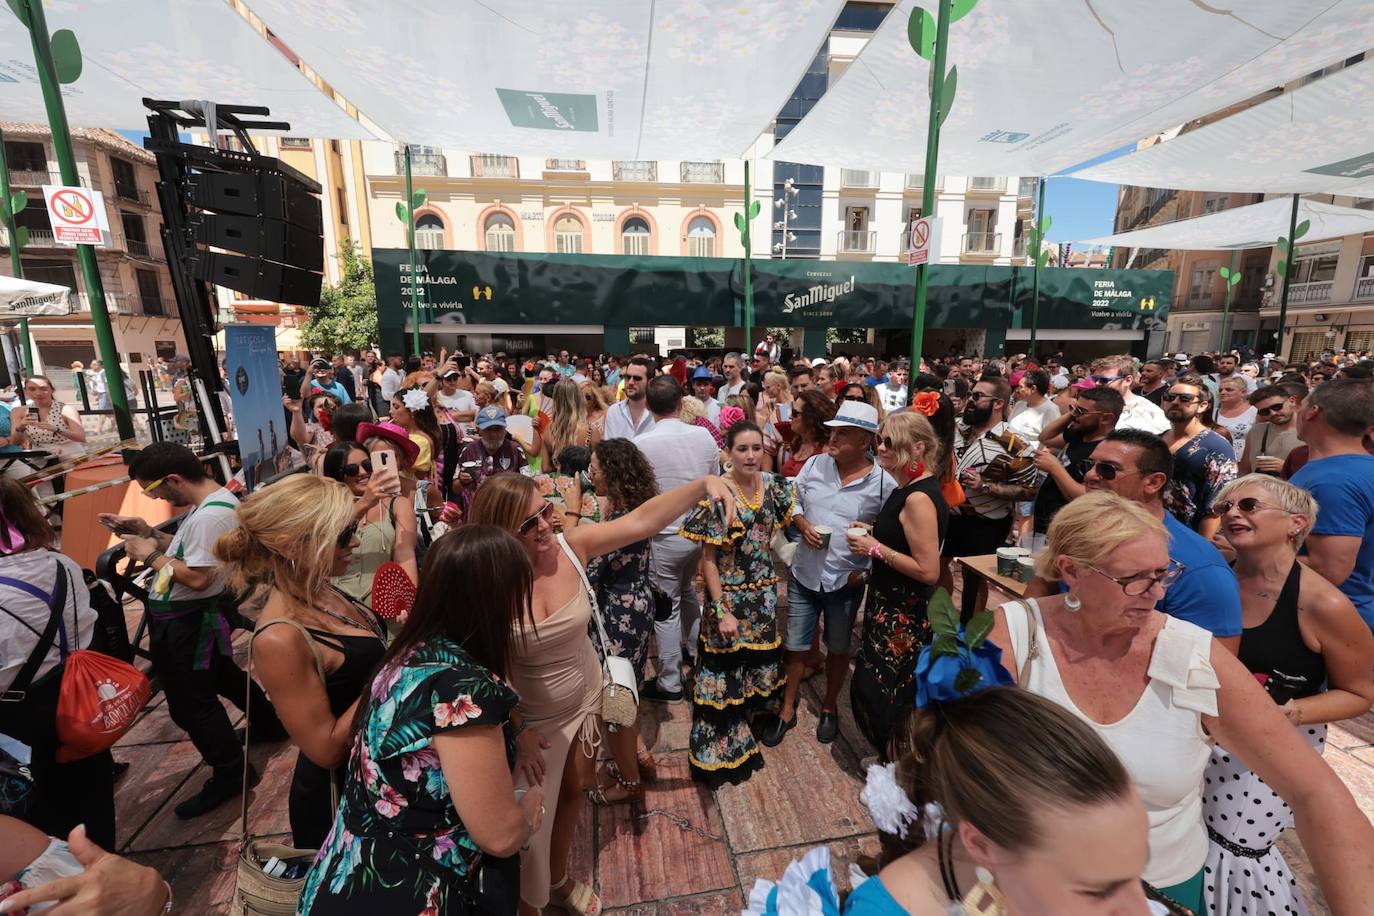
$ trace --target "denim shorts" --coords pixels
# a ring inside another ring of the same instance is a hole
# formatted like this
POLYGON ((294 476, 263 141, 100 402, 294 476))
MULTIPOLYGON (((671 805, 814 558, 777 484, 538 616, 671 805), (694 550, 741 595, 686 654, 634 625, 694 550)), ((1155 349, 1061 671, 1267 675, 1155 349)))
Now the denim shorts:
POLYGON ((863 586, 845 586, 830 592, 814 591, 800 584, 794 575, 789 574, 787 631, 786 636, 786 647, 788 651, 800 652, 809 649, 815 634, 818 619, 823 609, 825 616, 825 640, 828 653, 848 654, 851 636, 858 609, 864 594, 863 586))

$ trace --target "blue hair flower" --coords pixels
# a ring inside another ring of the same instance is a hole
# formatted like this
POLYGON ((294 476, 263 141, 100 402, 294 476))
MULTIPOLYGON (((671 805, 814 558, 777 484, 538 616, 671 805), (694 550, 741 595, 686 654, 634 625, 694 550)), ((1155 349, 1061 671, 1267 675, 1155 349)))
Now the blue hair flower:
POLYGON ((1001 665, 1002 649, 987 640, 993 624, 993 611, 985 610, 973 616, 966 627, 959 623, 959 614, 946 590, 938 589, 929 602, 928 615, 935 638, 920 653, 915 670, 917 692, 915 702, 916 707, 924 707, 932 701, 956 701, 976 692, 995 686, 1012 686, 1012 677, 1001 665))

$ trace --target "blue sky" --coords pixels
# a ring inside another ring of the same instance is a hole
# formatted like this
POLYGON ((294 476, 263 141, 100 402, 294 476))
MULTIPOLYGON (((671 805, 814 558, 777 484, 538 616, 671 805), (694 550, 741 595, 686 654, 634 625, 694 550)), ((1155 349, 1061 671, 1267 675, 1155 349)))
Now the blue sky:
MULTIPOLYGON (((1118 185, 1070 178, 1050 178, 1045 189, 1046 212, 1052 217, 1052 225, 1046 237, 1054 241, 1076 241, 1107 235, 1112 232, 1118 195, 1118 185)), ((1133 144, 1064 170, 1072 171, 1113 159, 1135 149, 1133 144)))

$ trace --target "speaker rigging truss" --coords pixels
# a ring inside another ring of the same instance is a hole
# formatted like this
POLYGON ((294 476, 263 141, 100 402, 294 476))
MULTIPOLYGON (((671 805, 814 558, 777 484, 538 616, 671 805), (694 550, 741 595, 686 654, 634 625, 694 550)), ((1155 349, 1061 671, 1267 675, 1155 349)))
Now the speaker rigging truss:
MULTIPOLYGON (((211 392, 223 388, 212 342, 218 326, 212 284, 227 287, 255 299, 294 305, 318 304, 323 268, 323 225, 319 183, 281 161, 257 153, 249 132, 290 130, 286 122, 263 120, 270 112, 263 106, 224 105, 206 101, 169 101, 144 98, 150 135, 143 145, 156 157, 159 174, 157 190, 163 217, 162 235, 194 373, 211 392), (181 132, 203 129, 212 143, 204 146, 181 142, 181 132), (222 143, 221 132, 232 133, 233 141, 222 143)), ((217 397, 210 403, 219 429, 225 428, 217 397)))

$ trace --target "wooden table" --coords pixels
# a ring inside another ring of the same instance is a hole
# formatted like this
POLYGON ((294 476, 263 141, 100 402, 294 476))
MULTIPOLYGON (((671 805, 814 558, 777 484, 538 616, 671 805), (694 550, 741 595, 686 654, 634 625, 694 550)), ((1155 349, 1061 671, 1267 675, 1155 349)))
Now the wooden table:
POLYGON ((975 556, 955 558, 957 562, 987 582, 990 587, 994 587, 1017 598, 1023 597, 1027 584, 1015 579, 1000 575, 997 571, 997 558, 995 554, 975 556))

